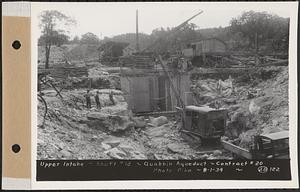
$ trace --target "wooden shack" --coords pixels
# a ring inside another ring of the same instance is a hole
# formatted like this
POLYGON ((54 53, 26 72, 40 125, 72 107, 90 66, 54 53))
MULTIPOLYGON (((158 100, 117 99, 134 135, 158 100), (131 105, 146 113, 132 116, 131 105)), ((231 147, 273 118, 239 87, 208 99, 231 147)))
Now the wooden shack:
POLYGON ((183 49, 183 51, 182 51, 184 56, 189 57, 202 56, 203 54, 208 55, 210 55, 224 53, 226 52, 227 46, 225 42, 217 38, 211 38, 207 39, 203 39, 199 41, 193 42, 187 45, 187 49, 183 49))
POLYGON ((210 38, 208 39, 203 39, 198 41, 192 42, 187 45, 187 48, 182 50, 183 55, 191 60, 193 66, 200 67, 214 67, 217 65, 223 66, 224 64, 223 60, 222 59, 223 56, 228 55, 227 48, 227 44, 223 41, 217 38, 210 38))
MULTIPOLYGON (((180 105, 177 102, 176 95, 171 87, 170 82, 167 77, 162 70, 146 69, 134 69, 136 70, 123 71, 121 77, 121 88, 124 93, 126 100, 128 104, 128 109, 132 110, 135 113, 145 112, 162 111, 176 111, 175 107, 180 105)), ((184 72, 180 73, 170 73, 171 75, 172 83, 182 99, 184 101, 187 94, 186 93, 190 91, 190 82, 189 74, 184 72)))

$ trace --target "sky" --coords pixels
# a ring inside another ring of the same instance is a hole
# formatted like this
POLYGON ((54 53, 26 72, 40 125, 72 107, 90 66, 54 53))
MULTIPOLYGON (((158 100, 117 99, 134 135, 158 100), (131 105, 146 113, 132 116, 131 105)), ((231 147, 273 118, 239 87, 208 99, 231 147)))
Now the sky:
POLYGON ((233 2, 227 3, 223 2, 219 3, 213 2, 181 2, 173 3, 151 2, 146 3, 140 2, 130 3, 126 2, 86 3, 72 3, 66 2, 62 3, 56 2, 48 3, 34 3, 32 7, 32 16, 37 17, 43 10, 57 10, 73 18, 77 21, 77 25, 67 29, 71 32, 68 34, 72 37, 77 36, 90 32, 96 34, 99 38, 110 37, 121 34, 128 33, 135 33, 135 16, 137 8, 139 12, 139 32, 149 34, 153 31, 151 30, 162 27, 175 27, 202 10, 204 12, 189 22, 196 24, 199 28, 224 27, 229 25, 231 19, 239 16, 245 11, 265 11, 272 14, 276 14, 285 18, 290 17, 290 10, 293 5, 286 3, 277 3, 267 2, 259 3, 255 2, 251 3, 245 2, 233 2))

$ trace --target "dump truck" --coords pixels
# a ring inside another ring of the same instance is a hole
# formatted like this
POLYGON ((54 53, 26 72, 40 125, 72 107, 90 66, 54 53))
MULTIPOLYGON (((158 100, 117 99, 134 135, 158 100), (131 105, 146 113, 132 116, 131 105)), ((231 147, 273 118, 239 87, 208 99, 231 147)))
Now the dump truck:
POLYGON ((222 140, 221 141, 222 144, 224 148, 225 149, 231 152, 235 158, 248 159, 288 159, 289 157, 289 132, 287 131, 281 131, 276 133, 264 134, 254 136, 254 141, 252 146, 248 149, 243 148, 234 143, 228 141, 222 140))

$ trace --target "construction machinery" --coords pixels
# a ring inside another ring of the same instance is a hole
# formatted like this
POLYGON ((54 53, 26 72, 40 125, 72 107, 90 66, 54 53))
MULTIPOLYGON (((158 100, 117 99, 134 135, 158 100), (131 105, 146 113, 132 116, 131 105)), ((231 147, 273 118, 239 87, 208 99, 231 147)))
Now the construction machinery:
MULTIPOLYGON (((164 81, 169 81, 166 83, 172 92, 175 99, 177 101, 171 104, 176 105, 177 113, 180 118, 178 118, 179 123, 181 120, 181 131, 188 136, 197 138, 197 144, 200 145, 202 140, 208 140, 212 139, 219 140, 222 135, 223 137, 226 124, 226 117, 227 113, 225 109, 216 109, 207 107, 191 106, 186 106, 187 102, 183 100, 184 94, 178 88, 178 84, 181 85, 181 81, 175 80, 174 82, 174 76, 178 76, 188 72, 179 67, 173 67, 179 65, 169 65, 168 60, 164 59, 161 55, 157 55, 157 59, 154 59, 155 65, 160 64, 163 74, 164 81)), ((139 95, 145 93, 143 97, 140 96, 135 99, 135 103, 138 103, 138 107, 143 105, 151 96, 156 91, 150 90, 151 86, 150 85, 155 83, 149 83, 141 78, 139 78, 138 85, 134 86, 135 93, 139 95), (149 89, 146 87, 150 87, 149 89)), ((135 64, 134 68, 143 69, 144 71, 149 73, 153 66, 152 62, 146 60, 147 52, 149 49, 153 48, 157 41, 150 46, 134 55, 135 59, 135 64)), ((179 25, 172 30, 169 35, 177 33, 181 29, 192 19, 204 12, 202 10, 179 25)), ((136 85, 132 81, 128 80, 126 84, 131 85, 136 85)), ((168 92, 168 89, 162 89, 162 93, 168 92)), ((168 97, 168 95, 163 95, 163 98, 168 97)), ((164 85, 162 83, 158 85, 164 85)))
POLYGON ((236 143, 223 140, 221 140, 221 142, 224 148, 232 153, 234 157, 238 158, 247 159, 288 159, 289 157, 289 131, 279 131, 281 132, 277 132, 268 134, 263 134, 255 136, 253 137, 254 141, 252 146, 248 149, 243 148, 237 145, 236 143))
MULTIPOLYGON (((168 78, 170 86, 175 94, 177 100, 178 106, 177 108, 180 114, 181 118, 182 126, 181 130, 186 136, 191 137, 196 141, 199 146, 203 141, 208 140, 215 139, 217 142, 224 134, 226 125, 227 111, 226 109, 219 109, 211 108, 207 106, 196 106, 192 105, 186 106, 179 94, 175 88, 170 77, 171 76, 166 65, 161 56, 159 56, 159 60, 161 65, 164 72, 168 78)), ((178 26, 174 31, 178 30, 188 23, 191 19, 202 13, 202 11, 197 14, 178 26)))
POLYGON ((227 110, 222 108, 220 109, 211 108, 208 106, 194 106, 190 105, 192 106, 186 106, 184 109, 184 113, 183 113, 185 121, 183 123, 183 128, 182 132, 190 136, 190 137, 194 137, 198 142, 198 143, 202 143, 204 141, 213 139, 217 141, 224 135, 225 128, 226 126, 227 110))
MULTIPOLYGON (((233 153, 237 158, 255 159, 276 158, 289 158, 289 140, 288 131, 278 132, 279 133, 264 134, 255 136, 253 146, 249 150, 241 147, 234 143, 222 140, 220 139, 225 133, 227 117, 227 110, 223 108, 212 108, 208 106, 202 106, 186 105, 183 101, 180 95, 173 84, 171 77, 172 70, 169 70, 167 64, 159 54, 158 60, 169 82, 170 86, 176 97, 177 103, 177 109, 181 118, 181 132, 185 135, 197 142, 198 147, 204 142, 210 140, 221 142, 224 148, 225 149, 233 153)), ((224 67, 223 56, 227 56, 226 48, 226 44, 220 40, 213 38, 212 39, 202 40, 191 45, 191 49, 187 50, 185 54, 190 54, 190 56, 200 58, 203 64, 209 67, 218 67, 211 64, 221 63, 221 67, 224 67)), ((176 32, 189 22, 193 18, 202 13, 202 11, 181 24, 174 29, 173 33, 176 32)), ((141 51, 144 52, 150 48, 151 46, 141 51)))
POLYGON ((176 108, 180 114, 181 117, 182 127, 181 131, 187 136, 193 138, 191 139, 196 140, 199 146, 203 141, 208 140, 215 139, 213 140, 219 141, 222 135, 223 136, 225 131, 227 114, 227 110, 222 108, 218 109, 207 106, 196 106, 192 105, 186 106, 179 94, 175 88, 170 77, 170 75, 164 62, 160 55, 159 57, 160 63, 164 72, 168 78, 170 84, 172 89, 175 94, 179 106, 176 108))

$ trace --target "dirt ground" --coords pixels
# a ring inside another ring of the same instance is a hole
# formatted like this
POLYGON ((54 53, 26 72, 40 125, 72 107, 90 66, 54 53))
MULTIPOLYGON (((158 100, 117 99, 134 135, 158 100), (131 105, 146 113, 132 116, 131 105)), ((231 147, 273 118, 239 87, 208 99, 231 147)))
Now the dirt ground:
MULTIPOLYGON (((48 112, 43 126, 43 116, 45 108, 41 101, 38 105, 38 159, 166 159, 222 159, 233 158, 218 144, 211 146, 199 146, 186 141, 179 131, 180 125, 173 116, 165 117, 134 117, 127 109, 127 105, 120 90, 112 89, 99 89, 102 109, 97 109, 93 97, 91 109, 86 108, 84 96, 86 89, 75 89, 62 91, 63 98, 56 96, 56 92, 50 88, 42 91, 48 106, 48 112), (112 90, 116 104, 112 105, 108 95, 112 90)), ((221 94, 218 89, 218 79, 205 78, 193 79, 192 88, 197 104, 228 108, 228 120, 225 135, 231 139, 240 138, 240 146, 247 148, 251 142, 251 136, 260 133, 270 133, 288 129, 288 67, 277 67, 247 80, 233 77, 231 81, 226 79, 221 94), (232 82, 233 87, 227 86, 232 82)), ((92 90, 91 94, 95 94, 97 90, 92 90)))
POLYGON ((85 90, 74 90, 62 92, 63 99, 58 98, 53 90, 44 91, 44 97, 47 102, 49 111, 44 126, 42 119, 44 107, 40 102, 38 108, 39 113, 38 140, 38 159, 202 159, 231 158, 225 151, 220 150, 218 146, 214 147, 201 147, 193 146, 184 140, 180 134, 176 121, 171 117, 161 117, 139 118, 139 123, 128 119, 123 122, 116 122, 122 125, 128 125, 118 129, 111 130, 104 125, 107 123, 111 126, 114 122, 97 122, 103 115, 107 118, 118 116, 128 116, 127 104, 117 90, 113 90, 115 94, 116 105, 111 105, 108 94, 111 90, 100 90, 100 101, 102 105, 102 109, 96 109, 93 101, 91 109, 87 109, 84 104, 84 98, 85 90), (133 122, 132 127, 128 122, 133 122))
MULTIPOLYGON (((194 82, 192 89, 194 93, 198 96, 197 100, 200 104, 209 105, 215 105, 216 102, 221 107, 228 108, 228 121, 225 136, 231 139, 240 138, 240 147, 249 148, 251 144, 253 136, 259 134, 264 134, 276 132, 284 130, 288 130, 289 115, 288 114, 288 67, 269 67, 263 69, 258 73, 249 77, 248 73, 233 79, 233 88, 227 87, 225 86, 221 94, 217 90, 218 79, 199 79, 194 82)), ((226 78, 225 82, 229 80, 226 78)))

